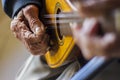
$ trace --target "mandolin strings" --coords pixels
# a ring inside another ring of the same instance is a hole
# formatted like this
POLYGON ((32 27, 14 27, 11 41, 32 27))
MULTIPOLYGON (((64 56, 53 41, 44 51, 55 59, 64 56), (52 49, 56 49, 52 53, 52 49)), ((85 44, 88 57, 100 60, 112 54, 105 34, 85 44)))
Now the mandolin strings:
POLYGON ((79 14, 74 12, 75 13, 71 12, 67 13, 68 12, 65 13, 53 14, 44 15, 44 18, 80 18, 80 15, 79 14))
POLYGON ((83 20, 81 19, 76 20, 72 19, 68 19, 70 20, 55 20, 49 21, 45 21, 47 25, 48 24, 58 24, 56 23, 61 24, 65 24, 73 22, 79 23, 83 23, 83 20))
POLYGON ((47 19, 46 24, 57 24, 58 23, 58 24, 66 24, 71 22, 77 22, 77 23, 79 22, 79 23, 83 23, 83 21, 84 19, 82 19, 79 14, 73 13, 72 14, 71 13, 64 13, 64 14, 49 14, 49 15, 44 15, 44 18, 47 19), (52 19, 52 20, 49 20, 49 19, 52 19), (53 19, 52 18, 53 18, 53 19))

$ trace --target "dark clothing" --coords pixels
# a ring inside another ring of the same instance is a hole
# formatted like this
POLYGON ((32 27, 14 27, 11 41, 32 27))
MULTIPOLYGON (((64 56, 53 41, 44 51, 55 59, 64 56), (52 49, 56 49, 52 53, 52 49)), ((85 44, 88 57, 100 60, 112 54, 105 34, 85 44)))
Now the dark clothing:
POLYGON ((13 18, 19 11, 20 9, 21 11, 21 7, 22 8, 29 4, 34 4, 40 7, 38 8, 41 8, 42 7, 41 2, 43 0, 2 0, 2 5, 4 9, 4 10, 9 17, 13 18))

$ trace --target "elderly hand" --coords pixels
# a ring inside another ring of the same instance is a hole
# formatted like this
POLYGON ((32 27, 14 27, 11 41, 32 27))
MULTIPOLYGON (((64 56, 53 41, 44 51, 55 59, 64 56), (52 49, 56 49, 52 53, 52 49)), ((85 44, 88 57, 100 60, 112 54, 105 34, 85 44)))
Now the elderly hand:
POLYGON ((12 31, 16 38, 18 38, 20 41, 24 43, 25 47, 27 47, 27 48, 32 54, 37 55, 42 55, 46 53, 47 52, 48 44, 49 37, 45 32, 45 28, 41 21, 40 21, 38 17, 39 13, 39 11, 37 7, 38 6, 33 5, 29 5, 27 6, 20 11, 19 12, 17 16, 17 17, 14 18, 11 23, 11 27, 10 27, 12 31))
MULTIPOLYGON (((102 15, 103 14, 107 11, 109 12, 109 11, 119 7, 120 1, 118 0, 83 0, 83 2, 80 2, 79 8, 80 16, 82 15, 82 17, 86 17, 88 19, 85 19, 82 26, 77 24, 78 23, 73 23, 71 26, 73 33, 74 38, 76 43, 80 48, 83 54, 86 59, 89 59, 95 56, 99 56, 114 57, 120 57, 120 42, 119 44, 120 39, 120 35, 115 32, 106 32, 102 35, 97 34, 100 32, 99 22, 97 18, 97 17, 102 15)), ((114 27, 115 29, 115 26, 114 27)))

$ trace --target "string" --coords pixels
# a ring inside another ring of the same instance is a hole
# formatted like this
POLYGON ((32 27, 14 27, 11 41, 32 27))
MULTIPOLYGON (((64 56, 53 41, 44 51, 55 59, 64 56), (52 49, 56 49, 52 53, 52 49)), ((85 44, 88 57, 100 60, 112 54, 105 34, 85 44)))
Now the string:
POLYGON ((58 24, 56 23, 62 24, 66 24, 72 22, 83 23, 83 20, 85 20, 81 18, 79 14, 75 13, 66 13, 62 14, 54 14, 44 15, 44 18, 48 20, 45 21, 46 24, 58 24), (51 18, 55 18, 51 20, 50 21, 51 18), (58 17, 58 21, 57 19, 58 17))
POLYGON ((69 13, 65 12, 67 13, 54 14, 52 14, 44 15, 44 18, 80 18, 80 15, 77 13, 72 13, 74 12, 69 13))

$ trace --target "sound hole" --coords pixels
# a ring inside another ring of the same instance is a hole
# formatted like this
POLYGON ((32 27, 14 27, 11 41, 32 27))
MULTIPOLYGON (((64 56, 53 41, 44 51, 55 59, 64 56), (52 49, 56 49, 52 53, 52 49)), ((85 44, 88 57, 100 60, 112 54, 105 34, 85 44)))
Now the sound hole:
MULTIPOLYGON (((61 33, 60 29, 60 25, 61 24, 57 23, 57 31, 59 39, 62 40, 63 39, 63 35, 61 33)), ((59 8, 57 11, 57 14, 60 14, 61 12, 61 10, 59 8)), ((59 19, 57 16, 56 20, 58 21, 59 19)))

